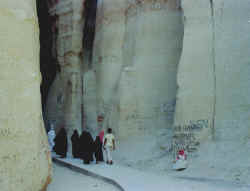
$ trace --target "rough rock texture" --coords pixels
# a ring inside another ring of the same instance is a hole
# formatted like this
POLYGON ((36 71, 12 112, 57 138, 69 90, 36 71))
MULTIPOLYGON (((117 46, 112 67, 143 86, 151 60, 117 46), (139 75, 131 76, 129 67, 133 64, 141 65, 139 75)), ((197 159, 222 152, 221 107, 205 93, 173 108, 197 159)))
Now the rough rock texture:
POLYGON ((94 49, 94 66, 97 72, 98 111, 105 114, 105 121, 104 126, 112 127, 120 138, 126 138, 132 134, 151 133, 156 128, 171 127, 175 102, 176 88, 176 79, 177 67, 181 51, 183 31, 181 16, 181 11, 179 8, 179 2, 174 0, 168 1, 118 1, 108 0, 106 1, 99 1, 97 12, 97 26, 94 49))
POLYGON ((215 115, 216 113, 215 122, 215 138, 218 140, 229 141, 237 141, 245 139, 249 132, 250 128, 249 129, 250 119, 249 117, 250 113, 250 109, 249 105, 250 101, 250 80, 249 76, 250 70, 250 59, 249 55, 250 47, 250 36, 248 32, 250 29, 250 15, 249 11, 250 7, 250 0, 240 2, 232 1, 221 0, 219 1, 214 1, 213 7, 214 11, 214 55, 216 82, 216 102, 215 115), (237 16, 235 16, 235 12, 237 12, 237 16))
POLYGON ((84 91, 83 97, 84 113, 83 111, 84 118, 84 122, 94 138, 97 136, 100 130, 99 126, 97 122, 97 91, 96 76, 95 72, 92 71, 94 70, 90 70, 85 73, 84 74, 83 88, 84 87, 83 93, 84 91))
POLYGON ((215 149, 225 151, 228 155, 236 150, 244 150, 246 144, 249 139, 249 113, 250 91, 249 74, 250 68, 249 47, 250 37, 248 32, 250 28, 249 22, 250 14, 249 16, 250 1, 221 0, 211 1, 198 1, 182 0, 182 6, 184 13, 185 30, 184 34, 183 51, 178 70, 178 84, 179 88, 177 96, 177 103, 175 117, 176 142, 180 147, 188 145, 192 147, 207 140, 215 140, 215 143, 219 143, 215 149))
MULTIPOLYGON (((127 11, 127 24, 133 27, 134 39, 132 47, 128 46, 127 49, 133 48, 132 64, 131 68, 135 70, 133 82, 134 80, 136 86, 134 90, 135 96, 131 101, 136 99, 136 112, 132 113, 138 117, 132 132, 136 130, 142 132, 151 134, 158 131, 155 129, 168 128, 172 126, 176 92, 176 81, 177 67, 181 53, 183 30, 181 10, 179 8, 179 2, 175 0, 163 1, 152 1, 146 0, 139 3, 130 2, 127 11)), ((124 90, 123 95, 124 97, 128 95, 129 91, 124 90)), ((128 105, 123 104, 121 108, 128 108, 128 105)), ((131 112, 126 115, 131 116, 131 112)), ((124 129, 128 125, 123 125, 124 129)), ((124 117, 124 113, 120 115, 124 117)), ((132 77, 127 76, 127 79, 132 77)))
POLYGON ((214 69, 214 63, 213 24, 211 12, 210 1, 182 1, 182 6, 184 14, 184 29, 183 50, 178 69, 177 80, 179 89, 176 98, 177 100, 175 112, 175 146, 182 147, 193 147, 188 149, 190 150, 203 139, 212 134, 213 125, 215 100, 215 91, 214 82, 215 78, 214 69), (192 46, 194 42, 196 42, 196 46, 192 46))
POLYGON ((125 19, 124 10, 126 1, 121 0, 109 0, 105 1, 99 1, 97 8, 96 31, 93 56, 94 55, 95 62, 94 67, 96 71, 97 81, 97 90, 98 110, 98 114, 103 115, 105 119, 104 126, 106 127, 108 126, 116 130, 117 130, 118 121, 119 117, 118 109, 119 99, 119 85, 121 76, 123 61, 122 52, 123 41, 125 30, 125 24, 124 26, 125 19))
MULTIPOLYGON (((53 18, 57 18, 54 21, 54 26, 57 32, 55 42, 56 56, 61 69, 60 73, 58 73, 50 89, 47 102, 47 112, 46 116, 49 123, 54 123, 56 127, 56 133, 63 126, 66 128, 68 139, 69 140, 75 128, 80 134, 82 130, 82 111, 83 105, 82 94, 82 80, 83 82, 82 73, 82 44, 83 18, 82 19, 83 11, 83 0, 73 1, 68 1, 67 0, 50 3, 50 13, 53 18)), ((68 142, 68 151, 71 156, 71 141, 68 142)))
POLYGON ((138 136, 142 138, 141 143, 142 148, 147 138, 152 144, 147 146, 148 150, 159 151, 160 147, 169 154, 171 150, 171 142, 175 153, 180 148, 185 148, 188 152, 199 151, 200 146, 208 144, 206 148, 215 153, 219 149, 231 154, 237 147, 240 153, 246 149, 245 145, 249 143, 250 131, 248 126, 249 122, 249 55, 249 15, 248 11, 250 4, 249 0, 239 2, 232 0, 205 0, 201 1, 191 0, 99 0, 97 7, 96 28, 93 52, 89 49, 85 53, 80 43, 84 32, 82 28, 84 22, 82 2, 78 1, 56 1, 55 5, 51 5, 51 13, 54 17, 58 32, 56 40, 57 58, 62 70, 57 76, 51 88, 47 106, 49 120, 54 120, 58 127, 64 124, 70 133, 74 128, 81 129, 83 125, 95 135, 99 130, 98 125, 105 128, 112 127, 117 137, 125 142, 135 134, 135 144, 139 144, 136 140, 138 136), (103 123, 97 124, 96 118, 99 114, 105 117, 103 123), (86 63, 91 66, 87 73, 85 67, 86 63), (93 55, 92 60, 86 57, 93 55), (223 147, 229 143, 230 147, 223 147))
POLYGON ((0 187, 1 191, 29 190, 30 191, 45 191, 47 186, 50 182, 51 170, 51 161, 47 138, 43 124, 41 105, 40 85, 41 81, 41 77, 39 67, 39 36, 38 25, 36 15, 36 5, 34 0, 6 1, 0 1, 0 2, 0 70, 0 84, 1 88, 0 93, 0 143, 1 147, 0 152, 0 187))

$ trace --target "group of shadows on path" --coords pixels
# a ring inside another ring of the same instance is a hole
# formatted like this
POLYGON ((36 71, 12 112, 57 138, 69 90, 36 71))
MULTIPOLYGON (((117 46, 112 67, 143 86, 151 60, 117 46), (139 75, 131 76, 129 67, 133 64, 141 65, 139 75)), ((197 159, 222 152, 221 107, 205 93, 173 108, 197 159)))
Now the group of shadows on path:
MULTIPOLYGON (((90 133, 86 131, 83 131, 81 135, 77 134, 79 133, 75 129, 71 137, 72 145, 72 154, 74 158, 78 158, 82 159, 84 164, 90 164, 90 162, 94 161, 94 157, 95 155, 96 163, 104 161, 103 157, 102 144, 103 146, 102 139, 102 135, 96 136, 95 142, 93 139, 90 133)), ((52 148, 56 153, 56 154, 61 156, 61 158, 65 158, 67 154, 67 134, 65 128, 61 128, 54 140, 55 144, 56 145, 52 148)))

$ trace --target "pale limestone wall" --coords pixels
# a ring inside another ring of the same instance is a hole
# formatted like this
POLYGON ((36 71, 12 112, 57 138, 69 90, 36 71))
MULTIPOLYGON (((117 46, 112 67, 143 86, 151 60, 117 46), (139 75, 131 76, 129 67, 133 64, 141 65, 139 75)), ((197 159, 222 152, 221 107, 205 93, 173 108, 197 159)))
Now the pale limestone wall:
POLYGON ((101 129, 98 127, 97 118, 97 90, 96 75, 94 71, 90 70, 85 73, 84 72, 83 87, 83 92, 84 92, 83 96, 84 112, 84 123, 88 131, 92 134, 93 138, 95 138, 98 134, 101 129))
POLYGON ((236 143, 240 143, 245 142, 250 129, 250 80, 249 76, 250 72, 250 59, 249 55, 250 49, 250 37, 249 33, 250 27, 250 11, 249 13, 250 5, 250 1, 216 0, 218 1, 214 1, 214 19, 215 25, 214 29, 215 37, 214 48, 215 46, 215 56, 216 88, 216 103, 215 134, 216 140, 221 140, 226 142, 226 144, 232 141, 236 143))
POLYGON ((99 112, 103 112, 108 115, 105 119, 104 126, 108 125, 115 129, 117 135, 121 138, 125 138, 133 134, 150 133, 157 128, 162 128, 171 127, 175 102, 176 88, 176 79, 177 67, 181 53, 183 30, 181 10, 179 8, 179 1, 143 1, 139 2, 131 1, 109 1, 99 1, 97 16, 97 27, 95 40, 94 59, 94 65, 97 71, 97 85, 99 108, 99 112))
POLYGON ((183 49, 177 75, 178 90, 176 98, 177 100, 175 112, 175 121, 174 125, 175 131, 176 144, 181 147, 195 144, 205 137, 212 134, 212 130, 214 111, 215 98, 214 79, 213 43, 212 45, 213 38, 213 30, 211 10, 209 0, 201 1, 192 0, 190 1, 185 0, 181 2, 184 14, 184 30, 183 49), (207 120, 208 124, 202 131, 198 130, 189 130, 187 126, 191 123, 196 123, 200 120, 207 120), (193 134, 197 134, 194 137, 193 134))
POLYGON ((39 68, 39 36, 38 25, 36 15, 36 8, 35 1, 31 0, 21 0, 19 1, 0 1, 0 77, 1 75, 0 84, 1 88, 0 93, 0 102, 1 106, 0 113, 0 142, 1 146, 0 153, 0 187, 1 191, 29 190, 30 191, 45 191, 51 179, 51 162, 46 133, 43 125, 40 90, 41 76, 39 68))
POLYGON ((238 135, 249 133, 248 122, 248 59, 247 52, 249 51, 247 31, 249 27, 248 4, 247 0, 243 3, 219 0, 214 2, 209 0, 203 1, 183 0, 181 4, 183 12, 180 8, 180 1, 171 0, 167 1, 162 0, 154 1, 146 0, 142 1, 100 0, 98 4, 96 24, 96 33, 94 46, 93 71, 89 71, 90 75, 83 79, 78 71, 83 71, 80 63, 85 60, 76 55, 81 52, 82 25, 85 19, 81 17, 80 2, 61 1, 50 11, 59 14, 59 33, 57 42, 59 63, 62 67, 62 72, 58 75, 50 92, 48 110, 50 119, 55 118, 57 122, 66 125, 68 129, 81 127, 81 111, 79 106, 84 102, 85 120, 86 124, 94 134, 98 131, 95 117, 99 114, 105 114, 104 128, 111 126, 120 138, 125 138, 133 134, 151 133, 156 129, 169 129, 172 125, 174 112, 174 124, 175 136, 174 145, 183 146, 189 145, 191 150, 206 140, 217 139, 227 139, 234 140, 237 136, 231 133, 235 127, 239 128, 238 135), (57 105, 57 97, 62 94, 63 106, 57 105), (87 97, 82 98, 82 86, 87 97), (235 18, 234 9, 240 12, 235 18), (183 43, 183 22, 185 27, 183 43))
POLYGON ((183 51, 178 70, 178 75, 177 79, 179 88, 177 95, 177 101, 175 117, 176 144, 180 146, 185 145, 191 145, 197 143, 202 143, 206 140, 213 140, 225 142, 216 148, 221 148, 225 152, 235 150, 231 148, 242 149, 242 143, 246 143, 249 132, 249 113, 250 109, 249 104, 250 99, 249 66, 249 49, 250 37, 248 32, 250 27, 249 22, 250 17, 249 12, 250 5, 249 1, 218 0, 214 1, 199 1, 183 0, 182 5, 184 13, 184 21, 185 27, 183 47, 183 51), (199 125, 194 130, 180 129, 179 125, 183 126, 189 124, 190 120, 199 125), (229 145, 225 149, 225 145, 229 145))
POLYGON ((70 138, 74 130, 77 129, 80 135, 82 128, 82 90, 83 86, 82 81, 82 37, 84 20, 83 17, 83 0, 76 1, 60 1, 50 8, 50 13, 52 16, 57 15, 58 17, 57 25, 58 29, 58 34, 56 42, 57 58, 62 71, 58 74, 50 89, 47 104, 47 119, 56 124, 56 132, 63 126, 66 128, 68 139, 68 154, 71 155, 71 143, 70 138))
POLYGON ((98 4, 97 10, 96 29, 96 33, 94 45, 94 67, 96 71, 97 81, 97 89, 98 113, 105 115, 104 128, 108 126, 113 128, 116 132, 119 116, 118 112, 119 96, 119 85, 120 81, 123 62, 122 51, 123 42, 125 29, 125 18, 124 11, 126 3, 124 0, 107 0, 103 1, 99 1, 98 4))
MULTIPOLYGON (((133 130, 141 133, 147 133, 151 134, 162 128, 170 128, 172 124, 176 92, 176 81, 177 67, 181 53, 183 30, 181 10, 179 8, 179 2, 175 0, 167 1, 152 1, 146 0, 139 3, 130 3, 127 12, 127 20, 128 24, 133 26, 134 39, 132 63, 132 66, 136 72, 134 76, 135 85, 136 109, 137 120, 135 129, 133 130)), ((122 92, 127 96, 130 92, 122 92)), ((134 97, 130 100, 133 101, 134 97)))

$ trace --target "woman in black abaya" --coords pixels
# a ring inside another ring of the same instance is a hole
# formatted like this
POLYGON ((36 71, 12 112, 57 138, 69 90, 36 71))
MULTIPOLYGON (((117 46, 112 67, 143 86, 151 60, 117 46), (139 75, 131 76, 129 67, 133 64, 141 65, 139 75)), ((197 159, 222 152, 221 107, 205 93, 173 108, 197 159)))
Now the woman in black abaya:
POLYGON ((59 132, 56 136, 54 140, 55 144, 55 145, 54 149, 57 155, 61 155, 62 158, 65 158, 67 154, 67 135, 66 131, 64 127, 62 127, 59 132))
POLYGON ((74 131, 71 137, 72 147, 72 153, 74 158, 78 158, 80 157, 79 152, 79 142, 80 138, 78 133, 77 130, 74 130, 74 131))
POLYGON ((94 152, 93 144, 94 146, 93 142, 94 142, 92 137, 90 133, 86 131, 83 131, 80 137, 80 158, 83 160, 84 164, 89 164, 92 160, 93 162, 93 150, 94 152))
POLYGON ((94 144, 94 149, 96 161, 96 163, 104 161, 103 159, 102 144, 102 143, 99 136, 96 136, 96 138, 94 144))

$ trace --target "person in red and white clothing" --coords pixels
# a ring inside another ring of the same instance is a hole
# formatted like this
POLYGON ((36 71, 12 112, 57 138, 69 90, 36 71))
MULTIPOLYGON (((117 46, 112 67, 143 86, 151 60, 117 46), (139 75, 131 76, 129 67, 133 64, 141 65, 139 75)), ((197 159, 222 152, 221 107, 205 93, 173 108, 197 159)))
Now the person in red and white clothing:
POLYGON ((175 170, 179 170, 178 171, 186 169, 188 164, 187 161, 187 156, 184 150, 182 149, 178 151, 178 154, 175 162, 173 166, 174 171, 175 170))

